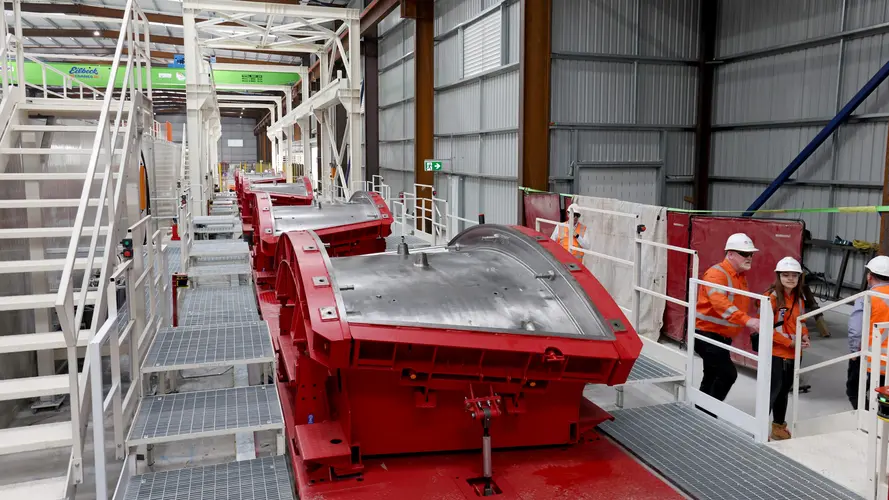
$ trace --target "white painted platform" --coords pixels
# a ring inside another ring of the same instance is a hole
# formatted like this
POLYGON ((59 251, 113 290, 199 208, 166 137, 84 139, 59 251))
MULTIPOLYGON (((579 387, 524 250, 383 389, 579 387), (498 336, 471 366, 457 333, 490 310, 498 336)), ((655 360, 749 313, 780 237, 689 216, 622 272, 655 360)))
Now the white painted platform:
POLYGON ((838 484, 864 497, 867 492, 867 466, 866 457, 869 437, 863 431, 851 430, 799 438, 782 441, 770 442, 768 446, 838 484))

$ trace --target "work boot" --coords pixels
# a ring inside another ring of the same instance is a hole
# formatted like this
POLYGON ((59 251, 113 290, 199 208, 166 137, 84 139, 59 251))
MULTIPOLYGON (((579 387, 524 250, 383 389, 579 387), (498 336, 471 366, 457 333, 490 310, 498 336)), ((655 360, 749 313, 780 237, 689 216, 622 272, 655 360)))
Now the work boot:
POLYGON ((773 422, 771 426, 770 440, 774 441, 785 440, 791 438, 791 434, 787 429, 787 424, 781 424, 775 423, 773 422))

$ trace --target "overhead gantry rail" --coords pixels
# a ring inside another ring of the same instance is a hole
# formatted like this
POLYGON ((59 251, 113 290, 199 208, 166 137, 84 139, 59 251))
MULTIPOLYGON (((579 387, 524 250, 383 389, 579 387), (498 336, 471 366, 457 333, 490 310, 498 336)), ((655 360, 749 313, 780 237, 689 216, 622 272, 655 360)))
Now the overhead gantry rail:
MULTIPOLYGON (((249 50, 316 54, 321 64, 320 90, 310 96, 307 71, 300 71, 303 102, 293 110, 290 105, 291 93, 286 96, 287 112, 268 127, 268 136, 276 147, 276 162, 280 163, 281 149, 288 155, 291 151, 293 126, 300 126, 305 158, 311 158, 310 140, 313 117, 321 133, 318 145, 322 165, 330 167, 329 175, 324 175, 314 164, 310 175, 315 183, 319 182, 327 192, 348 196, 352 182, 363 180, 363 163, 360 146, 361 136, 360 97, 361 81, 360 36, 348 37, 345 46, 341 35, 360 32, 360 12, 356 9, 349 9, 227 0, 213 1, 183 0, 183 25, 186 43, 208 49, 249 50), (347 113, 347 134, 339 141, 333 130, 333 113, 338 105, 343 105, 347 113), (333 60, 338 57, 344 64, 335 79, 333 60), (332 22, 342 22, 338 28, 332 29, 332 22), (195 22, 198 17, 206 20, 195 22)), ((186 54, 186 66, 197 63, 202 56, 186 54)), ((251 90, 267 90, 262 84, 250 85, 251 90)), ((244 90, 220 86, 218 90, 244 90)))

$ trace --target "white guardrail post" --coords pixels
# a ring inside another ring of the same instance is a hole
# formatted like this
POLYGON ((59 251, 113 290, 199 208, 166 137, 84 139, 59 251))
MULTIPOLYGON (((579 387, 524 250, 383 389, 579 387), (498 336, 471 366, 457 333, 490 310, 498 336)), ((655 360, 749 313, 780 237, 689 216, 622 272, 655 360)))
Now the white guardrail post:
POLYGON ((743 295, 759 301, 760 305, 759 340, 758 352, 753 354, 698 334, 695 329, 694 313, 688 314, 686 392, 690 403, 698 406, 737 426, 752 435, 757 443, 768 443, 770 424, 769 414, 772 350, 772 342, 774 322, 770 298, 766 296, 708 282, 692 277, 689 281, 689 303, 696 304, 698 287, 712 288, 737 295, 743 295), (699 340, 757 362, 757 373, 755 391, 755 409, 753 417, 739 410, 702 392, 694 386, 694 346, 699 340))

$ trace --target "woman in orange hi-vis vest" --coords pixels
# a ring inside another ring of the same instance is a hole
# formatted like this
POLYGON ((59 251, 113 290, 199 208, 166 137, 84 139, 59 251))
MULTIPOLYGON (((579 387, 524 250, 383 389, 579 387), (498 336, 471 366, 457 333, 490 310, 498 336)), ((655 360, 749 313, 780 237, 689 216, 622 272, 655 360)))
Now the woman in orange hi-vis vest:
POLYGON ((802 268, 799 262, 791 257, 785 257, 778 262, 775 269, 777 279, 765 293, 770 299, 774 317, 771 375, 770 408, 773 416, 770 436, 771 440, 784 440, 792 437, 786 426, 786 416, 789 394, 793 384, 793 375, 795 352, 795 341, 798 336, 803 349, 809 347, 808 331, 804 323, 801 332, 796 331, 798 317, 805 313, 802 273, 802 268))
POLYGON ((569 239, 569 231, 570 227, 565 227, 559 226, 555 227, 551 235, 551 239, 559 243, 564 248, 570 252, 577 258, 583 260, 583 253, 577 250, 569 250, 569 243, 576 248, 589 249, 589 244, 586 235, 586 227, 580 223, 580 213, 574 212, 574 235, 569 239))
MULTIPOLYGON (((877 297, 871 297, 871 316, 869 325, 863 325, 863 297, 856 301, 848 323, 848 339, 850 352, 858 352, 861 347, 863 337, 867 337, 867 353, 870 353, 873 326, 878 323, 889 322, 889 303, 884 299, 877 297)), ((889 295, 889 256, 876 256, 866 264, 867 273, 866 278, 869 290, 889 295)), ((847 376, 846 393, 854 409, 858 410, 858 389, 861 358, 856 358, 849 361, 847 376)), ((865 386, 866 391, 885 385, 885 362, 881 362, 879 385, 870 388, 871 378, 871 356, 865 355, 864 361, 867 367, 867 380, 865 386)), ((885 355, 889 346, 889 339, 883 331, 884 335, 881 347, 881 353, 885 355)), ((869 391, 865 397, 865 402, 869 401, 869 391)))

